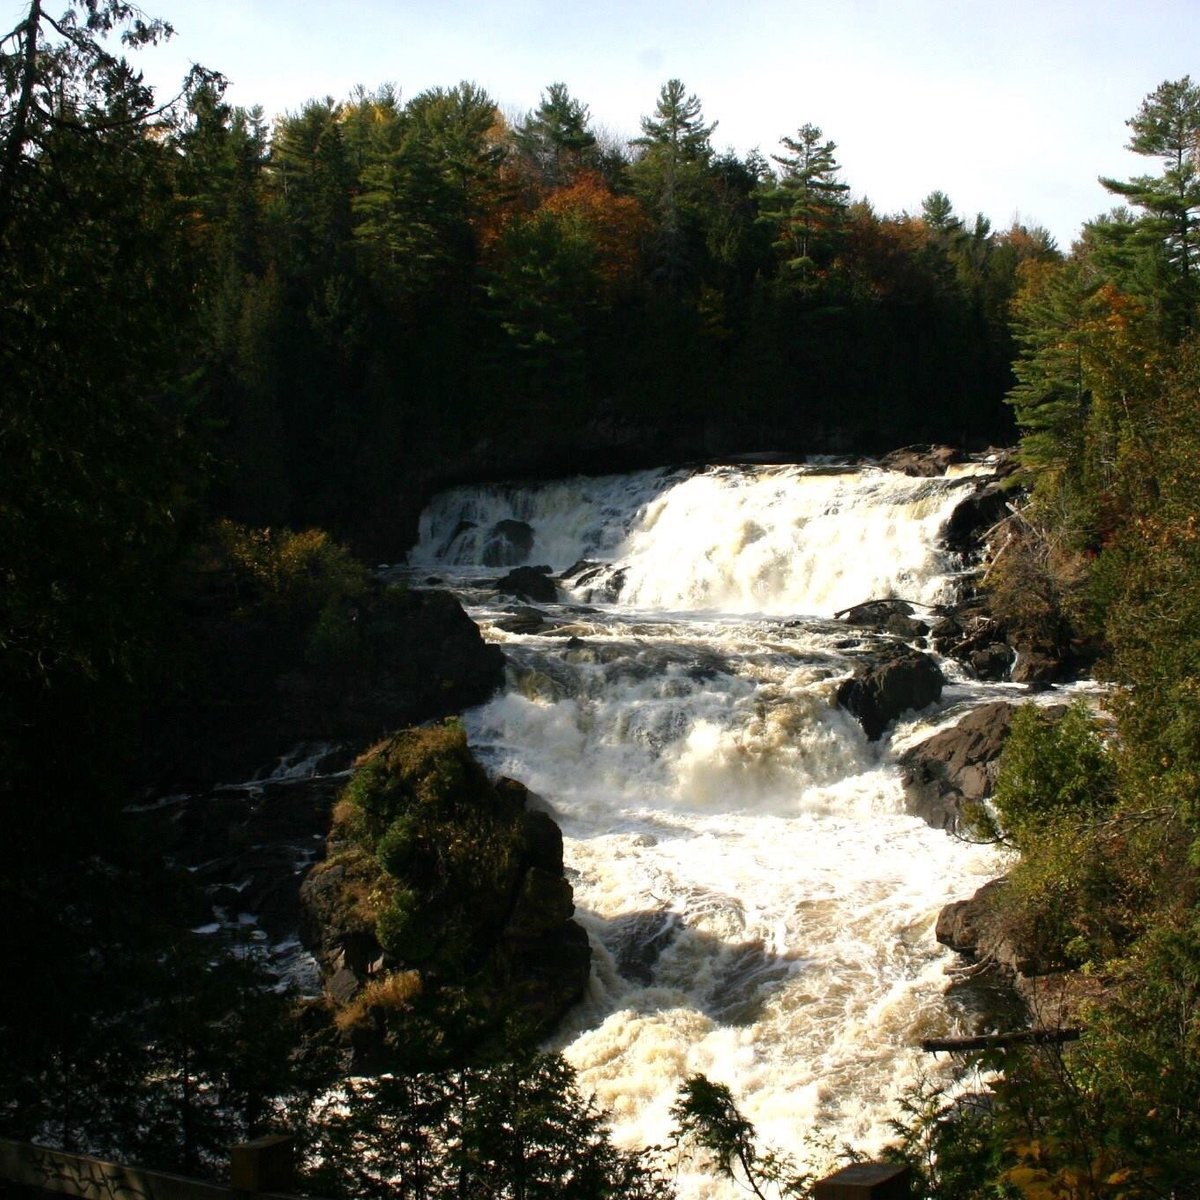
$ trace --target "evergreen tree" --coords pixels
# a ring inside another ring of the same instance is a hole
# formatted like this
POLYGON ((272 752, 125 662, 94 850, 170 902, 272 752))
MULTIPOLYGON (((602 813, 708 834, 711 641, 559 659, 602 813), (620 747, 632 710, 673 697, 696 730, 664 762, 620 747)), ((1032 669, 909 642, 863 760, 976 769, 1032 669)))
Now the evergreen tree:
POLYGON ((775 245, 787 273, 803 278, 827 263, 837 247, 848 187, 837 178, 840 169, 835 157, 836 143, 822 140, 822 130, 810 123, 799 128, 796 138, 785 137, 780 140, 790 154, 771 156, 782 169, 776 185, 762 197, 763 218, 770 222, 775 232, 775 245))
POLYGON ((83 1114, 135 1075, 145 1044, 125 1015, 135 1007, 145 970, 162 946, 152 926, 158 911, 172 907, 167 889, 151 902, 142 888, 160 879, 120 814, 132 775, 139 713, 155 683, 171 575, 189 522, 199 468, 189 433, 193 393, 181 383, 196 342, 189 254, 179 234, 188 221, 172 190, 176 163, 169 136, 179 113, 158 104, 130 63, 109 51, 110 34, 135 47, 167 35, 168 27, 115 0, 72 3, 53 22, 33 0, 23 21, 3 40, 0 77, 0 532, 0 796, 9 854, 0 881, 0 955, 22 966, 22 985, 0 992, 0 1121, 25 1128, 48 1101, 83 1114))
POLYGON ((636 189, 656 219, 655 274, 670 292, 679 293, 696 280, 699 272, 698 232, 704 203, 707 169, 712 157, 711 135, 717 125, 703 122, 701 101, 694 95, 686 95, 683 82, 674 78, 662 86, 653 116, 642 117, 642 135, 630 143, 641 152, 631 169, 636 189))
POLYGON ((1167 294, 1167 321, 1174 331, 1193 327, 1200 286, 1196 276, 1200 269, 1200 138, 1200 89, 1186 76, 1179 80, 1164 82, 1144 100, 1137 114, 1126 123, 1133 132, 1127 148, 1138 154, 1162 161, 1162 173, 1157 176, 1144 175, 1123 181, 1101 177, 1103 186, 1146 212, 1137 229, 1138 240, 1158 248, 1167 294))
POLYGON ((589 125, 590 118, 588 107, 571 97, 565 84, 557 82, 551 84, 543 94, 539 107, 513 129, 513 140, 520 154, 534 169, 541 182, 548 187, 562 186, 582 169, 595 164, 597 157, 597 140, 589 125))

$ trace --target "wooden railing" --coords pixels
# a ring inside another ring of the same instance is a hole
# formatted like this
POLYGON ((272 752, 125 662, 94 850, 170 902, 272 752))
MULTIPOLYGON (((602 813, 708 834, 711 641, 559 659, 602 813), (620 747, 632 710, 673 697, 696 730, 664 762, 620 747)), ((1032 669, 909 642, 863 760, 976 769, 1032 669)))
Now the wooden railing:
MULTIPOLYGON (((294 1143, 290 1137, 276 1135, 237 1145, 230 1148, 230 1185, 224 1186, 0 1138, 0 1196, 6 1192, 5 1185, 91 1200, 245 1200, 249 1197, 285 1197, 294 1186, 294 1143)), ((910 1172, 907 1167, 863 1162, 845 1168, 814 1185, 813 1200, 910 1200, 910 1172)))
POLYGON ((252 1195, 279 1195, 288 1193, 294 1185, 294 1146, 290 1136, 266 1137, 231 1147, 229 1187, 161 1172, 117 1164, 92 1157, 0 1138, 0 1184, 14 1184, 19 1187, 91 1200, 231 1200, 252 1195))

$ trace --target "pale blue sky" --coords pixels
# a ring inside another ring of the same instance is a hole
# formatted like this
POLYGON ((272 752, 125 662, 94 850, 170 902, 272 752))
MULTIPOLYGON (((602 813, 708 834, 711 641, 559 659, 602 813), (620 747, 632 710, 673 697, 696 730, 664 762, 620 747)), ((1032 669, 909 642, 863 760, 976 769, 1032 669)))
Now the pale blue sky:
POLYGON ((590 109, 595 123, 623 136, 636 136, 640 116, 652 110, 661 83, 675 76, 700 97, 718 149, 777 151, 779 138, 811 120, 836 142, 845 182, 882 212, 917 211, 924 196, 939 187, 967 217, 981 210, 1000 228, 1017 216, 1047 226, 1066 249, 1084 220, 1112 206, 1095 177, 1156 169, 1124 151, 1126 119, 1161 81, 1200 72, 1200 0, 823 0, 746 0, 742 3, 674 0, 504 0, 141 0, 147 11, 172 21, 178 33, 170 45, 142 56, 148 76, 162 88, 174 84, 192 59, 228 75, 233 103, 263 105, 268 114, 295 110, 312 97, 344 98, 355 84, 394 83, 406 99, 427 87, 470 79, 484 86, 506 113, 521 113, 536 105, 543 87, 561 79, 590 109))

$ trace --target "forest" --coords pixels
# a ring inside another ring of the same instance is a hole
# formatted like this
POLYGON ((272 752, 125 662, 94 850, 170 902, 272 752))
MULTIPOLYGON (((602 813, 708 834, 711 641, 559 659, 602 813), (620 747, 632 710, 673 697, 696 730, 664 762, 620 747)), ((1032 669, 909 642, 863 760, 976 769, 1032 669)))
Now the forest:
MULTIPOLYGON (((291 999, 263 987, 251 959, 213 959, 189 934, 196 906, 188 884, 126 817, 131 796, 213 775, 195 740, 244 727, 255 701, 228 697, 232 678, 247 692, 295 659, 309 672, 303 704, 320 706, 368 656, 348 612, 386 612, 362 561, 402 556, 427 496, 453 481, 625 469, 768 448, 782 453, 872 453, 913 442, 1020 445, 1012 514, 987 577, 988 601, 1008 622, 1094 645, 1112 720, 1021 721, 1006 752, 991 835, 1018 849, 1007 918, 1097 985, 1079 1043, 1008 1051, 986 1106, 966 1111, 935 1091, 905 1097, 896 1143, 930 1197, 1200 1197, 1200 333, 1200 89, 1187 78, 1158 85, 1127 124, 1146 175, 1103 181, 1115 200, 1065 252, 1043 230, 962 216, 935 186, 916 213, 883 214, 851 196, 827 132, 785 113, 777 154, 740 156, 714 148, 715 119, 678 79, 648 98, 639 138, 613 145, 563 82, 548 82, 537 109, 508 122, 481 85, 464 81, 404 98, 390 87, 313 101, 275 121, 225 103, 221 75, 196 67, 174 99, 156 96, 137 73, 136 50, 172 33, 123 0, 30 0, 0 42, 0 776, 5 837, 0 1010, 0 1131, 203 1174, 232 1139, 282 1126, 306 1130, 322 1168, 307 1184, 315 1195, 669 1195, 669 1175, 652 1154, 619 1150, 562 1060, 531 1055, 473 1061, 451 1048, 438 1071, 360 1081, 350 1106, 321 1107, 332 1075, 320 1052, 295 1053, 291 999), (520 1129, 523 1159, 496 1141, 497 1112, 520 1129)), ((678 1133, 760 1194, 802 1195, 809 1181, 764 1150, 719 1085, 697 1078, 679 1095, 678 1133)), ((385 856, 383 827, 366 844, 385 856)))

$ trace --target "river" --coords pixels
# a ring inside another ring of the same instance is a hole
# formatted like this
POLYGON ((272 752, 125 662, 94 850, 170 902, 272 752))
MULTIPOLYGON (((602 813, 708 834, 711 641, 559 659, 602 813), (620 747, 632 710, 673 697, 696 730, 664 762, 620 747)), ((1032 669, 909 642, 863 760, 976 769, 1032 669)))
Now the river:
MULTIPOLYGON (((938 532, 986 468, 965 466, 942 478, 921 479, 879 469, 813 465, 733 466, 453 490, 434 498, 407 568, 417 586, 432 578, 453 587, 488 639, 502 644, 510 664, 505 692, 464 716, 472 746, 489 770, 522 780, 562 826, 568 875, 594 952, 591 987, 552 1043, 577 1067, 582 1087, 610 1111, 618 1142, 636 1146, 664 1141, 678 1084, 696 1071, 728 1085, 763 1141, 803 1157, 811 1134, 870 1153, 886 1140, 896 1098, 922 1074, 947 1069, 919 1051, 920 1038, 953 1031, 957 1015, 943 996, 953 958, 933 938, 939 907, 972 892, 1001 869, 994 850, 960 842, 907 815, 895 754, 978 703, 1019 689, 980 685, 943 663, 950 682, 936 710, 908 714, 877 744, 831 700, 865 635, 833 617, 864 599, 897 596, 929 606, 952 599, 963 564, 939 547, 938 532), (494 580, 521 562, 569 573, 556 602, 531 606, 496 594, 494 580)), ((679 1179, 682 1196, 734 1194, 698 1172, 679 1179)))

